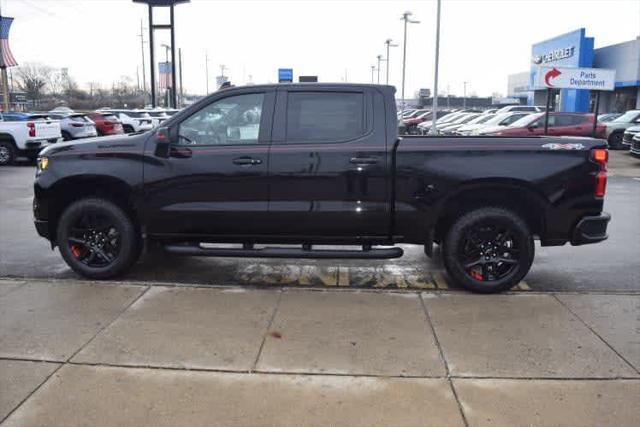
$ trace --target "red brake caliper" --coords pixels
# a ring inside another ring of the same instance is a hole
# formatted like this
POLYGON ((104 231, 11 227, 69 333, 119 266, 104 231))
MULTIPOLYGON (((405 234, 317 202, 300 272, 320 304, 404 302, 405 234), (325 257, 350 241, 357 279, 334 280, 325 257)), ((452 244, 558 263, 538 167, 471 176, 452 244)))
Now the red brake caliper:
POLYGON ((71 247, 71 251, 74 257, 79 258, 80 258, 81 254, 81 250, 80 246, 76 245, 77 244, 72 244, 71 247))
POLYGON ((471 270, 470 273, 471 277, 479 281, 483 281, 483 278, 482 273, 481 273, 476 270, 471 270))

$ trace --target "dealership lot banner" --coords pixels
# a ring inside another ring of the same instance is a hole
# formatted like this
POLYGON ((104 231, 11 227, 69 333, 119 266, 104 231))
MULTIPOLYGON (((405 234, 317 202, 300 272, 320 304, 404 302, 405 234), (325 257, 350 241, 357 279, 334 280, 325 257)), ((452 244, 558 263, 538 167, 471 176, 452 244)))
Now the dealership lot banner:
POLYGON ((596 90, 613 91, 615 84, 615 70, 595 68, 554 67, 544 66, 537 67, 535 87, 540 88, 577 89, 596 90))

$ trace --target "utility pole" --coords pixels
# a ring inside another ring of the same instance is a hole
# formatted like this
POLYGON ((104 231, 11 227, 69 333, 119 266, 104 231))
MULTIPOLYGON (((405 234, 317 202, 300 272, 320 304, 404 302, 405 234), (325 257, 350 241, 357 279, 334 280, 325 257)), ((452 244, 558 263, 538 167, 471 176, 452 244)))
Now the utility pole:
MULTIPOLYGON (((141 18, 140 33, 138 36, 140 37, 141 45, 142 70, 143 83, 142 90, 145 96, 144 98, 146 98, 146 68, 145 64, 144 43, 144 32, 143 21, 141 18)), ((146 102, 146 99, 143 101, 146 102)))
POLYGON ((227 66, 221 64, 220 67, 221 72, 221 76, 224 80, 225 75, 224 77, 224 71, 229 68, 225 67, 227 66))
POLYGON ((380 84, 380 63, 382 60, 382 55, 377 55, 377 61, 378 65, 377 66, 377 84, 380 84))
POLYGON ((401 91, 402 103, 402 111, 406 110, 405 109, 405 82, 406 60, 407 35, 407 23, 413 23, 417 24, 421 22, 419 21, 410 19, 410 16, 412 16, 412 12, 406 11, 401 18, 404 22, 403 52, 402 80, 402 87, 401 91))
MULTIPOLYGON (((165 81, 165 108, 170 108, 170 101, 171 97, 170 95, 170 91, 174 89, 173 87, 168 87, 170 86, 169 81, 165 81)), ((161 44, 163 45, 161 46, 165 48, 165 63, 169 63, 169 53, 170 49, 173 53, 173 49, 172 46, 169 46, 165 44, 161 44)), ((176 81, 175 80, 172 75, 172 80, 172 81, 176 81)), ((172 73, 173 75, 173 64, 172 66, 172 73)))
POLYGON ((397 45, 396 44, 392 44, 392 39, 388 39, 385 41, 386 47, 386 82, 387 86, 389 83, 389 77, 390 57, 390 47, 397 47, 397 45))
POLYGON ((174 107, 178 108, 178 105, 182 106, 184 102, 183 86, 182 71, 182 58, 181 49, 180 47, 178 51, 179 55, 179 73, 180 79, 179 77, 180 93, 180 99, 179 104, 174 107))
POLYGON ((437 134, 436 124, 438 103, 438 82, 439 60, 439 47, 440 27, 441 5, 441 0, 437 0, 437 12, 436 35, 435 58, 434 83, 434 91, 432 99, 432 117, 431 128, 430 132, 432 136, 437 134))
POLYGON ((208 64, 209 60, 208 59, 208 53, 209 52, 205 51, 205 64, 206 82, 206 95, 210 94, 209 93, 209 81, 208 64))
POLYGON ((466 81, 464 81, 463 84, 463 109, 466 109, 466 87, 468 82, 466 81))

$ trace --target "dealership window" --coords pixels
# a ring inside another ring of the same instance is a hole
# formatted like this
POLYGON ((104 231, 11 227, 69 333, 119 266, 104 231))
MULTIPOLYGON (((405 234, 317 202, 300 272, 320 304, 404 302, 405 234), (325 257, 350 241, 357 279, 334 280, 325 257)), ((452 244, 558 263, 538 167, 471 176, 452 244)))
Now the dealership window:
POLYGON ((301 92, 290 92, 288 96, 287 109, 287 142, 334 142, 351 140, 363 134, 365 126, 363 102, 364 98, 363 93, 301 92))

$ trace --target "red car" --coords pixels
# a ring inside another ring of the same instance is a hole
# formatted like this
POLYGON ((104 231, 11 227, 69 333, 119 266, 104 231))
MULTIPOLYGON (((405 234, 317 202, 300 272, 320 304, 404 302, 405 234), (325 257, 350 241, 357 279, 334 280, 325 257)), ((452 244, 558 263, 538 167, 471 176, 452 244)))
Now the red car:
MULTIPOLYGON (((577 136, 590 137, 593 133, 593 122, 594 118, 593 114, 549 112, 548 135, 555 136, 577 136)), ((495 135, 506 136, 525 136, 544 135, 545 113, 538 113, 526 116, 495 133, 495 135)), ((596 138, 604 138, 605 124, 598 123, 596 129, 596 138)))
POLYGON ((116 115, 109 113, 90 112, 86 114, 95 124, 99 135, 110 135, 123 134, 124 132, 122 125, 116 115))

